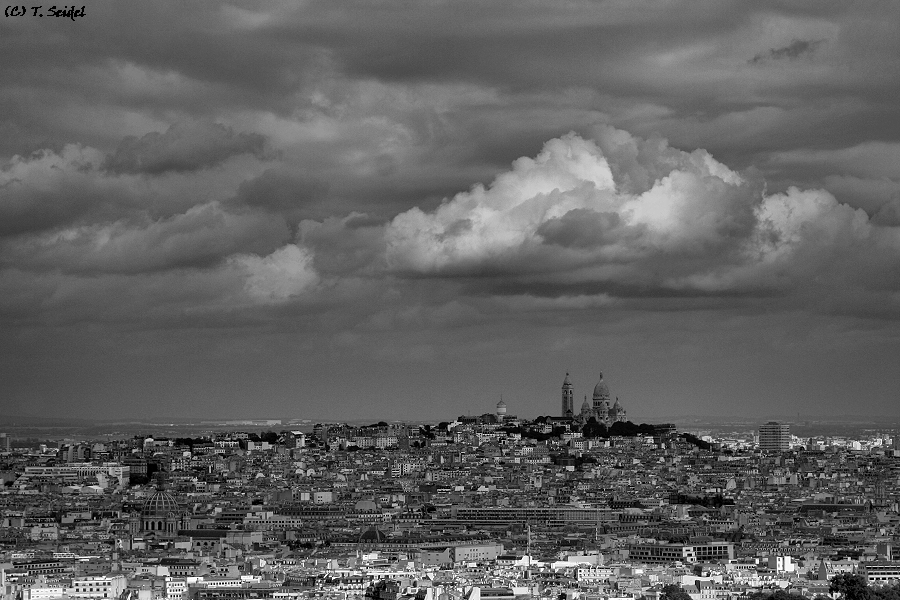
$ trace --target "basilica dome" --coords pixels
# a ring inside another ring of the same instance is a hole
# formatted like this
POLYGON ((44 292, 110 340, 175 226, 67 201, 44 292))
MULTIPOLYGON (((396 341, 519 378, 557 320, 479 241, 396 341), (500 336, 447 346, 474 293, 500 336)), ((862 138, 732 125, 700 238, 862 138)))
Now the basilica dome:
POLYGON ((178 513, 180 510, 179 505, 173 495, 165 491, 159 490, 147 499, 143 505, 141 512, 143 517, 164 517, 171 513, 178 513))
POLYGON ((606 383, 604 382, 602 372, 600 375, 600 379, 596 385, 593 392, 593 399, 608 399, 610 396, 610 392, 608 387, 606 383))

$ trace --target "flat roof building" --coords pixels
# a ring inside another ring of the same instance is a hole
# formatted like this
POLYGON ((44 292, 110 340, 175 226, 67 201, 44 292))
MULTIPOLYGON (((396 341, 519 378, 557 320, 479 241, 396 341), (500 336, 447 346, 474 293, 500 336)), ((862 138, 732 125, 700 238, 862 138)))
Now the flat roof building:
POLYGON ((776 453, 788 451, 790 447, 791 440, 790 425, 776 422, 777 421, 771 421, 759 427, 759 447, 762 452, 771 452, 776 453))

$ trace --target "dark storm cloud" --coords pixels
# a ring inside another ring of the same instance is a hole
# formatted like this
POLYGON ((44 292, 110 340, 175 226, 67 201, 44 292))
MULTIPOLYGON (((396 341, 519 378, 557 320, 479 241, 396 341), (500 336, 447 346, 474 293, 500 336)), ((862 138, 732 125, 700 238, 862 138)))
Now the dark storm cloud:
POLYGON ((99 272, 114 273, 140 273, 171 269, 211 267, 233 253, 244 252, 267 255, 289 240, 289 232, 283 220, 261 212, 231 213, 214 204, 193 207, 185 213, 157 221, 123 222, 69 228, 63 231, 11 241, 5 244, 3 264, 42 270, 58 270, 64 273, 94 274, 99 272))
POLYGON ((758 64, 770 60, 793 60, 805 55, 813 54, 826 40, 804 40, 794 39, 786 46, 778 48, 773 48, 764 53, 756 54, 749 62, 753 64, 758 64))
POLYGON ((900 227, 900 194, 895 194, 890 201, 884 204, 872 218, 873 223, 889 226, 900 227))
MULTIPOLYGON (((206 195, 220 193, 248 166, 237 165, 229 172, 192 173, 188 175, 164 175, 148 180, 139 175, 115 174, 105 167, 109 157, 92 148, 69 143, 58 152, 46 150, 25 157, 16 156, 0 168, 0 185, 4 193, 0 197, 0 237, 19 238, 11 243, 23 246, 32 243, 44 248, 48 242, 67 244, 75 239, 88 240, 83 235, 91 231, 101 239, 104 235, 127 230, 137 232, 144 227, 155 228, 164 222, 166 228, 175 223, 197 223, 197 215, 212 215, 206 195)), ((85 244, 83 251, 102 250, 103 245, 85 244)), ((236 207, 231 212, 237 215, 248 212, 246 207, 236 207)), ((220 235, 227 239, 229 231, 225 228, 220 235)), ((222 219, 228 216, 224 211, 218 211, 222 219)), ((241 223, 239 215, 232 223, 237 225, 241 223)))
POLYGON ((4 23, 4 42, 10 50, 23 50, 37 34, 45 43, 30 47, 30 52, 22 53, 23 61, 1 67, 7 72, 14 71, 33 81, 51 81, 66 69, 88 67, 137 65, 153 71, 173 72, 196 81, 225 85, 235 90, 243 90, 261 100, 265 94, 289 91, 303 78, 291 66, 305 66, 314 55, 299 39, 277 39, 271 27, 259 27, 247 22, 245 17, 254 13, 226 4, 204 5, 165 1, 126 8, 113 1, 100 1, 85 5, 90 15, 76 27, 60 22, 21 22, 14 25, 4 23))
POLYGON ((327 182, 315 177, 302 175, 294 170, 280 170, 268 169, 256 178, 243 182, 238 189, 237 195, 232 199, 231 203, 264 209, 285 215, 293 224, 305 218, 314 218, 321 219, 327 216, 326 208, 321 205, 329 189, 327 182))
MULTIPOLYGON (((439 118, 412 123, 414 112, 402 104, 393 112, 406 114, 408 131, 443 131, 418 148, 422 155, 449 142, 459 150, 450 167, 486 159, 495 169, 524 152, 531 153, 545 140, 586 123, 619 100, 623 103, 605 116, 639 134, 664 133, 681 146, 706 148, 741 168, 751 163, 741 144, 715 144, 733 131, 749 138, 766 121, 716 122, 712 120, 761 107, 796 107, 799 102, 835 95, 895 98, 896 82, 879 63, 897 47, 877 29, 891 20, 866 8, 804 2, 788 8, 777 3, 707 2, 635 7, 616 3, 597 5, 574 2, 555 5, 464 2, 440 3, 414 10, 404 3, 311 2, 293 10, 252 4, 201 6, 162 3, 133 8, 126 16, 114 4, 98 3, 92 11, 97 20, 77 29, 55 28, 46 52, 24 51, 40 30, 17 28, 6 39, 12 53, 26 58, 13 74, 24 85, 3 92, 11 95, 8 128, 34 144, 43 138, 62 143, 74 138, 60 138, 68 129, 87 143, 109 142, 103 128, 124 125, 134 115, 186 114, 195 117, 243 109, 303 117, 329 111, 310 99, 341 81, 380 81, 392 86, 468 84, 501 92, 496 106, 473 118, 483 106, 446 107, 439 118), (763 40, 777 50, 785 43, 767 32, 770 20, 803 40, 819 40, 839 26, 820 74, 782 72, 763 79, 740 71, 763 40), (568 116, 549 110, 538 116, 522 101, 540 90, 557 98, 537 99, 541 107, 560 107, 560 91, 591 90, 602 95, 575 100, 568 116), (79 103, 99 107, 89 118, 96 127, 79 129, 65 118, 79 103), (33 113, 28 97, 57 98, 49 114, 61 115, 51 124, 33 113), (619 114, 644 103, 670 112, 666 120, 619 114), (700 118, 689 130, 708 129, 701 138, 693 138, 679 125, 700 118), (118 113, 119 122, 98 119, 104 108, 118 113), (856 69, 864 52, 873 65, 856 69), (500 121, 519 122, 515 131, 500 121), (66 94, 44 93, 65 88, 66 94)), ((854 115, 819 114, 808 118, 813 107, 788 114, 787 122, 806 122, 800 127, 777 123, 763 131, 765 144, 781 131, 785 144, 804 143, 826 122, 832 131, 848 122, 854 115)), ((391 153, 372 156, 374 172, 408 181, 408 164, 391 153)), ((900 122, 894 102, 882 123, 900 122)), ((863 136, 860 122, 840 135, 863 136)), ((351 99, 358 92, 346 84, 341 91, 351 99)), ((369 113, 384 111, 385 106, 364 106, 369 113)), ((412 206, 415 190, 405 202, 412 206)))
POLYGON ((329 19, 321 18, 306 28, 314 41, 331 47, 350 73, 370 75, 389 80, 482 80, 492 84, 555 86, 598 82, 596 78, 606 67, 646 56, 648 52, 674 46, 699 34, 725 34, 738 27, 742 17, 754 12, 741 3, 678 3, 668 6, 643 7, 640 16, 621 5, 611 3, 601 8, 580 2, 565 2, 555 5, 508 3, 455 2, 438 4, 423 12, 410 12, 405 4, 388 4, 349 3, 323 11, 324 3, 317 3, 319 15, 331 13, 329 19), (344 12, 348 19, 364 21, 367 27, 349 31, 343 27, 336 11, 344 12), (653 31, 653 47, 636 43, 635 33, 653 31))
MULTIPOLYGON (((78 23, 34 19, 0 20, 0 49, 17 59, 0 63, 0 329, 0 344, 11 355, 29 334, 37 357, 73 328, 100 328, 110 341, 105 355, 125 373, 150 355, 162 366, 189 355, 196 361, 171 383, 172 397, 208 372, 201 395, 213 413, 233 390, 216 375, 245 376, 247 393, 263 399, 288 371, 298 376, 281 407, 295 410, 296 393, 324 378, 357 390, 385 362, 395 380, 398 363, 449 364, 461 357, 546 366, 529 347, 562 355, 596 353, 599 332, 617 328, 621 347, 640 354, 641 340, 669 336, 697 347, 757 335, 762 326, 741 321, 746 315, 801 315, 843 339, 837 321, 877 319, 886 330, 899 318, 897 142, 900 128, 897 3, 685 1, 666 2, 379 2, 314 0, 302 3, 91 3, 78 23), (268 366, 264 377, 245 368, 249 353, 268 366), (227 346, 237 358, 224 369, 218 353, 227 346), (701 326, 680 335, 693 310, 701 326), (216 330, 196 344, 193 329, 216 330), (154 331, 139 343, 128 333, 154 331)), ((34 398, 40 377, 14 374, 17 397, 34 398)), ((478 389, 494 374, 463 378, 478 389)), ((803 348, 820 351, 818 339, 803 348)))
POLYGON ((121 194, 126 192, 126 187, 110 181, 99 185, 94 175, 103 160, 101 154, 93 150, 69 144, 58 153, 48 150, 37 152, 27 157, 18 156, 4 165, 0 175, 0 236, 18 235, 41 231, 77 220, 90 212, 105 211, 111 205, 115 204, 121 194))
POLYGON ((260 158, 264 158, 265 138, 259 134, 237 133, 229 127, 216 123, 174 124, 163 133, 151 132, 139 138, 132 137, 124 138, 114 153, 108 159, 105 166, 114 173, 140 173, 156 175, 171 171, 178 172, 194 171, 215 166, 234 156, 247 153, 260 158))

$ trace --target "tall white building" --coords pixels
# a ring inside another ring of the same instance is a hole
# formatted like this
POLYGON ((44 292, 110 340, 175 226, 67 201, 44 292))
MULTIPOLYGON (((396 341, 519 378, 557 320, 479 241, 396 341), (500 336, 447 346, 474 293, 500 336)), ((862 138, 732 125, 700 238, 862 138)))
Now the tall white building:
POLYGON ((759 447, 762 452, 784 452, 790 449, 791 440, 790 425, 776 422, 777 421, 771 421, 759 427, 759 447))

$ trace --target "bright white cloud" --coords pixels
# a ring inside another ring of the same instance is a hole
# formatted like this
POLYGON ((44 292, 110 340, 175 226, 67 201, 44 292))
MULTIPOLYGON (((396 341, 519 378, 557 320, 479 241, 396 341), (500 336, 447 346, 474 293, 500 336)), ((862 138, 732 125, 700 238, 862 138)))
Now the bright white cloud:
MULTIPOLYGON (((703 151, 685 153, 669 149, 656 140, 636 140, 623 131, 605 130, 601 145, 573 134, 549 141, 536 159, 521 158, 514 162, 512 170, 498 176, 488 188, 478 186, 447 201, 431 215, 415 208, 396 217, 387 230, 387 262, 393 269, 432 273, 518 262, 524 256, 547 258, 562 248, 577 247, 607 258, 640 257, 652 252, 706 250, 706 245, 727 244, 733 236, 745 237, 753 227, 755 206, 761 201, 755 187, 703 151), (599 145, 609 146, 616 161, 612 166, 599 145)), ((543 260, 533 263, 538 269, 547 263, 543 260)))
POLYGON ((536 159, 523 157, 514 162, 512 170, 498 176, 488 190, 479 185, 468 192, 459 194, 430 215, 416 208, 397 216, 387 231, 387 262, 393 269, 432 272, 461 265, 481 263, 487 256, 499 259, 517 250, 527 251, 525 246, 534 241, 537 228, 550 219, 562 217, 571 210, 602 206, 603 198, 615 189, 612 172, 596 145, 575 135, 549 141, 536 159))
POLYGON ((743 293, 761 290, 801 293, 830 279, 836 287, 880 287, 893 271, 887 265, 900 259, 900 228, 872 224, 865 212, 840 203, 828 191, 791 188, 785 193, 766 196, 757 178, 732 171, 702 149, 690 153, 671 148, 661 139, 642 140, 622 131, 600 127, 594 141, 571 134, 549 141, 536 159, 521 158, 486 188, 477 186, 446 201, 430 214, 417 208, 398 215, 386 228, 387 262, 392 271, 442 277, 491 275, 526 286, 536 284, 596 285, 642 289, 644 294, 666 289, 692 293, 743 293))

